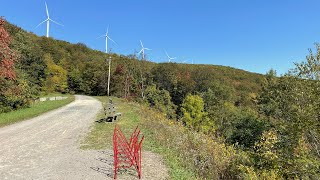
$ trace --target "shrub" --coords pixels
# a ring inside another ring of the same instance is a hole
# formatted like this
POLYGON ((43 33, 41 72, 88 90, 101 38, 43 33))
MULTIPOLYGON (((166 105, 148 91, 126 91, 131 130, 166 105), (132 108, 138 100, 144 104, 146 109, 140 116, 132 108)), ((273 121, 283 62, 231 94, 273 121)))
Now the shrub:
POLYGON ((234 148, 225 144, 218 139, 214 139, 207 135, 188 129, 180 123, 175 121, 170 121, 158 113, 143 107, 141 115, 143 116, 143 126, 151 132, 155 138, 155 142, 166 148, 174 151, 176 156, 180 159, 182 164, 198 174, 199 178, 208 179, 229 179, 230 175, 228 169, 236 156, 236 152, 234 148))
POLYGON ((157 89, 155 85, 151 85, 153 86, 148 86, 145 91, 145 98, 149 105, 155 109, 156 109, 166 114, 167 118, 172 119, 176 117, 175 110, 176 110, 176 106, 171 102, 171 98, 169 92, 165 90, 161 90, 157 89))

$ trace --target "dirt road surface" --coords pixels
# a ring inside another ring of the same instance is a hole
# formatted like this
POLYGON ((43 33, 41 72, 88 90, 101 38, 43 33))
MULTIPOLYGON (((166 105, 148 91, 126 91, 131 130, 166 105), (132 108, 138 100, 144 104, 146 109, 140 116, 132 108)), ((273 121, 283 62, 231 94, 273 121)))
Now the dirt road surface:
MULTIPOLYGON (((0 179, 4 180, 19 179, 27 180, 44 179, 71 180, 88 179, 93 180, 108 179, 112 179, 113 173, 113 163, 112 150, 97 151, 91 150, 80 150, 80 142, 88 131, 90 126, 94 123, 97 114, 102 107, 101 103, 92 97, 77 95, 75 101, 63 107, 34 118, 6 127, 0 128, 0 179)), ((158 169, 165 169, 160 156, 145 151, 143 160, 148 164, 143 164, 144 179, 165 179, 167 172, 164 170, 162 174, 158 169)), ((134 175, 123 175, 118 179, 136 179, 134 175)))

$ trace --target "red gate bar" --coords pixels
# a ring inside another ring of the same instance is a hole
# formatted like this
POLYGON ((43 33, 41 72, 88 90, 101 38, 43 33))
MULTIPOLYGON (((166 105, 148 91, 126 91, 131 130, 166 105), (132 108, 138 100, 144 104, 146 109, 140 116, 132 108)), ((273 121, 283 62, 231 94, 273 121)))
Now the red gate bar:
POLYGON ((136 170, 138 174, 138 178, 140 179, 141 178, 142 152, 142 143, 144 139, 144 136, 140 134, 140 131, 137 126, 136 128, 132 134, 129 141, 128 142, 126 138, 118 126, 116 124, 114 131, 113 137, 114 157, 114 179, 116 179, 118 170, 120 168, 130 168, 133 166, 136 170))

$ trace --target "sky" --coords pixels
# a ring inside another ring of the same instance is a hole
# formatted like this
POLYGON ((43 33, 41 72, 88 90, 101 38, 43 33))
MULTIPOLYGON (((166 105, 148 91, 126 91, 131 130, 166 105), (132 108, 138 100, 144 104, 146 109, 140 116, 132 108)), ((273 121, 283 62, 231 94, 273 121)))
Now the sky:
MULTIPOLYGON (((320 42, 320 1, 316 0, 178 0, 81 0, 74 1, 67 0, 47 0, 50 18, 64 25, 63 27, 52 23, 50 25, 50 36, 56 39, 67 41, 73 43, 83 43, 94 49, 105 51, 105 40, 97 38, 106 32, 109 26, 109 36, 118 44, 109 43, 112 52, 125 55, 140 51, 140 39, 146 47, 153 50, 146 51, 148 59, 155 62, 167 62, 165 51, 172 57, 176 57, 176 62, 183 62, 199 64, 210 64, 228 66, 264 74, 272 68, 280 74, 284 74, 290 69, 294 67, 293 63, 304 61, 309 48, 315 49, 314 43, 320 42)), ((0 15, 10 22, 42 37, 47 33, 45 24, 35 28, 40 22, 46 19, 45 0, 1 0, 0 15)))

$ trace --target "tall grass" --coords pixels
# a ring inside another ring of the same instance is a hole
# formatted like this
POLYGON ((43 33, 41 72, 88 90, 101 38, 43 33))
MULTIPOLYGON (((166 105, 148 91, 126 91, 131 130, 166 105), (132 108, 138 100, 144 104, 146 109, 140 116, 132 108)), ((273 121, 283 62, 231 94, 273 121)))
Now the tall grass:
POLYGON ((12 124, 18 122, 37 116, 41 114, 49 111, 63 106, 70 103, 70 102, 74 101, 74 96, 69 95, 67 99, 62 100, 50 101, 38 102, 31 105, 30 107, 17 110, 6 113, 1 113, 0 116, 0 127, 1 127, 12 124))
MULTIPOLYGON (((112 135, 115 124, 118 124, 128 137, 137 125, 139 126, 145 136, 143 148, 162 155, 168 168, 170 177, 172 179, 229 179, 234 178, 230 172, 231 167, 237 158, 237 153, 233 147, 225 145, 222 141, 193 131, 186 128, 179 123, 166 119, 164 114, 162 114, 142 105, 135 103, 126 101, 121 99, 113 98, 113 101, 117 104, 118 110, 124 115, 115 123, 97 123, 94 127, 89 135, 84 142, 82 148, 91 149, 95 149, 112 148, 112 135)), ((106 97, 98 97, 102 102, 106 102, 106 97)), ((101 116, 96 119, 102 118, 101 116)))
POLYGON ((218 139, 215 139, 211 137, 188 129, 180 123, 166 119, 165 116, 148 108, 142 106, 141 108, 142 124, 148 131, 154 139, 155 147, 161 147, 164 154, 168 156, 166 159, 175 158, 187 169, 192 170, 198 179, 228 179, 232 178, 230 174, 230 168, 237 156, 237 153, 233 147, 226 145, 218 139))

